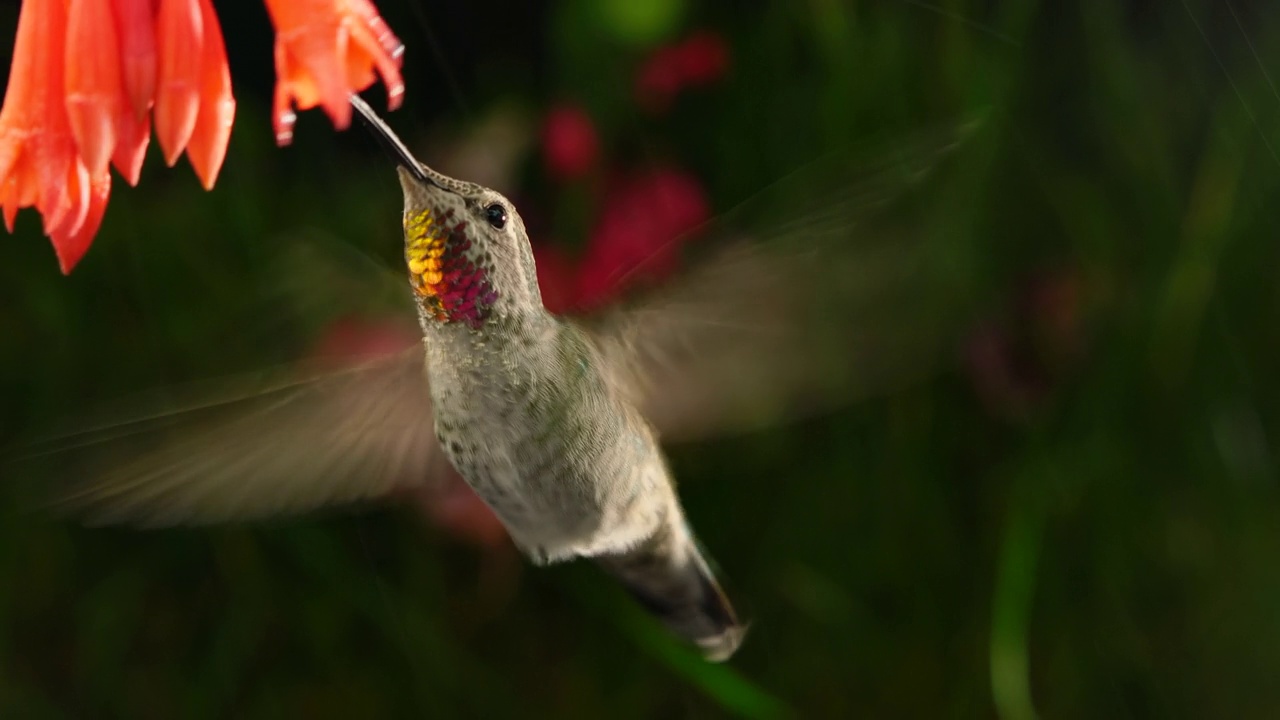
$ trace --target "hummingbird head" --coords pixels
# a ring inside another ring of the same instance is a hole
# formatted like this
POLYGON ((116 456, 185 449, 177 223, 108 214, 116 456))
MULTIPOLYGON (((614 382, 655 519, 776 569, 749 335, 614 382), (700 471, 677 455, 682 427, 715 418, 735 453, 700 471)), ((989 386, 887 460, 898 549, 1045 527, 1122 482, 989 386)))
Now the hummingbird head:
POLYGON ((385 123, 354 93, 350 100, 374 134, 399 164, 398 173, 404 195, 405 256, 411 283, 423 316, 445 324, 460 323, 478 331, 494 315, 510 315, 542 308, 533 256, 523 222, 509 200, 494 190, 443 175, 417 160, 385 123))

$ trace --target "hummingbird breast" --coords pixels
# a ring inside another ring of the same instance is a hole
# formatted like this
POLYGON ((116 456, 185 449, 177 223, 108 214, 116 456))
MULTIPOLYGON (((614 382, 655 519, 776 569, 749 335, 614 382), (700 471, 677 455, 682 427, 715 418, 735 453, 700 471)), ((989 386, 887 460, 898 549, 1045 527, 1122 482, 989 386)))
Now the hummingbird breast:
POLYGON ((551 562, 577 556, 593 556, 625 550, 652 536, 678 507, 666 466, 652 431, 637 411, 611 390, 599 365, 599 356, 578 329, 547 316, 536 322, 494 317, 482 331, 442 325, 427 333, 427 363, 439 441, 457 471, 504 523, 517 545, 536 562, 551 562))

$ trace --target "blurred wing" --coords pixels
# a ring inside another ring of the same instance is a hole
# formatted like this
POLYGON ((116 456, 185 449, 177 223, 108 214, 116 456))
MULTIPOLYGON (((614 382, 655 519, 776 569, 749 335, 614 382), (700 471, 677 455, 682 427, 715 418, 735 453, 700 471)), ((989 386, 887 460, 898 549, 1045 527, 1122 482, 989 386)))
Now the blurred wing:
POLYGON ((415 335, 420 335, 417 314, 412 301, 407 272, 402 265, 389 266, 342 239, 310 227, 304 232, 295 232, 291 237, 277 238, 278 254, 271 259, 273 284, 254 304, 255 320, 260 330, 269 333, 275 328, 263 327, 265 320, 273 320, 288 333, 298 330, 300 325, 354 315, 386 322, 400 322, 415 335), (273 309, 273 313, 264 317, 263 308, 273 309))
POLYGON ((445 467, 438 449, 421 348, 341 371, 311 374, 276 383, 243 380, 220 389, 191 393, 187 399, 166 401, 159 412, 134 412, 133 418, 43 442, 28 459, 51 461, 71 489, 56 493, 55 503, 96 523, 128 523, 149 526, 209 523, 306 511, 320 506, 382 496, 398 487, 437 481, 445 467))
POLYGON ((832 158, 795 174, 723 218, 711 229, 724 243, 674 281, 616 309, 586 320, 619 387, 633 398, 666 440, 685 440, 752 429, 896 388, 935 369, 962 329, 967 297, 956 269, 946 266, 945 237, 930 231, 906 190, 921 185, 938 163, 972 131, 972 122, 923 134, 910 143, 865 158, 832 158))

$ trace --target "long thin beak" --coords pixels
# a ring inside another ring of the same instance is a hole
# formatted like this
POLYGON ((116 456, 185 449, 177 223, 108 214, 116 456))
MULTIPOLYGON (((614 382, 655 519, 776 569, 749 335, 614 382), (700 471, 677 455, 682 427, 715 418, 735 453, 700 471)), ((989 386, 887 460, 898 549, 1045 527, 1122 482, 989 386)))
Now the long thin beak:
POLYGON ((439 186, 439 183, 429 176, 420 162, 416 160, 403 142, 363 99, 353 92, 349 98, 350 103, 357 111, 367 127, 387 152, 397 163, 405 168, 419 181, 439 186))

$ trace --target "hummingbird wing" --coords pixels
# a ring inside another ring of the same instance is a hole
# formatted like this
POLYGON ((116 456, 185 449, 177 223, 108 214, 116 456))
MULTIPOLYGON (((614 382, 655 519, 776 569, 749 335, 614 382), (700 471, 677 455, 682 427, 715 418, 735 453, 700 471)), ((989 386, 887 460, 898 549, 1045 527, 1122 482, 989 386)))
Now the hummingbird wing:
POLYGON ((716 235, 702 244, 719 241, 710 254, 690 264, 680 277, 584 320, 618 388, 635 402, 665 440, 678 441, 750 430, 903 386, 937 368, 962 328, 969 294, 957 269, 947 266, 947 233, 920 220, 939 215, 922 211, 920 194, 906 191, 922 186, 938 164, 972 132, 973 122, 926 132, 886 152, 831 158, 791 176, 700 232, 716 235))
POLYGON ((118 409, 108 414, 112 423, 49 439, 29 448, 28 458, 51 461, 63 481, 54 493, 54 504, 96 523, 162 526, 254 519, 381 496, 399 487, 435 481, 445 469, 433 429, 433 416, 420 347, 339 371, 294 371, 285 380, 244 379, 187 392, 183 398, 167 397, 151 410, 136 410, 123 420, 118 409))

